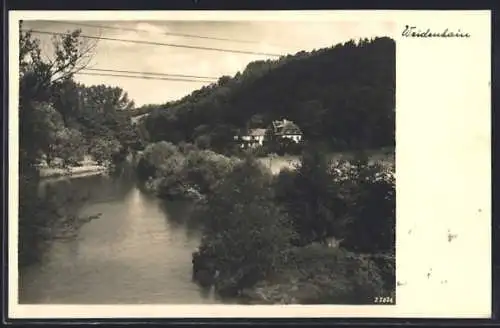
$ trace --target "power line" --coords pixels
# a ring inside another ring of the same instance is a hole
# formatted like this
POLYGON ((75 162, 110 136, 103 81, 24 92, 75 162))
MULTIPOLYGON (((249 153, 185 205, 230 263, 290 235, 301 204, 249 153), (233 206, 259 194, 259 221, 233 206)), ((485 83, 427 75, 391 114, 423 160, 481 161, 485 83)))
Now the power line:
MULTIPOLYGON (((227 49, 208 47, 204 47, 184 45, 165 43, 156 42, 148 41, 143 41, 126 39, 122 39, 105 37, 92 36, 80 34, 81 37, 92 39, 111 41, 124 42, 161 46, 175 47, 182 48, 192 49, 213 51, 233 53, 246 54, 254 55, 265 56, 281 57, 283 55, 277 54, 265 53, 248 51, 240 50, 227 49)), ((58 35, 63 36, 68 35, 68 33, 54 32, 49 31, 31 30, 23 30, 23 32, 30 32, 39 34, 58 35)))
POLYGON ((161 80, 171 81, 186 82, 208 83, 213 83, 215 82, 211 80, 207 80, 185 79, 180 79, 163 77, 141 76, 133 75, 117 74, 95 73, 78 72, 74 74, 81 75, 97 76, 108 77, 116 77, 133 78, 140 79, 161 80))
POLYGON ((161 76, 172 77, 191 78, 200 79, 204 79, 219 80, 217 79, 219 78, 215 77, 200 76, 192 75, 174 74, 166 73, 141 72, 124 70, 122 70, 102 69, 96 68, 87 68, 83 69, 86 71, 107 72, 120 73, 135 74, 152 75, 161 76))
MULTIPOLYGON (((114 30, 132 31, 143 32, 150 32, 150 31, 143 29, 132 28, 118 27, 96 24, 89 24, 71 21, 64 21, 46 20, 44 21, 59 24, 70 24, 78 26, 98 28, 114 30)), ((177 36, 189 38, 205 39, 212 40, 234 42, 238 43, 253 44, 257 44, 261 42, 256 41, 244 40, 225 38, 213 37, 197 35, 185 34, 181 33, 163 32, 158 32, 158 34, 168 35, 173 36, 177 36)))

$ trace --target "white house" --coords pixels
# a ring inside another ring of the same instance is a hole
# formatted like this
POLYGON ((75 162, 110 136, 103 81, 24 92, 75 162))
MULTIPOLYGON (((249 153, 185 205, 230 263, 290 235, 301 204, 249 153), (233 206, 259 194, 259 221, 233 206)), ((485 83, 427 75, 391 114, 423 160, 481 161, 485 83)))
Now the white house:
POLYGON ((260 128, 256 129, 252 129, 250 130, 246 133, 239 136, 235 136, 235 140, 239 140, 242 141, 241 146, 239 147, 244 148, 246 144, 250 147, 253 147, 262 146, 263 144, 266 132, 266 129, 260 128))
POLYGON ((240 148, 245 148, 246 146, 254 148, 254 147, 263 146, 265 139, 267 130, 272 130, 273 134, 278 138, 284 139, 288 139, 298 143, 302 140, 302 132, 298 126, 293 122, 286 119, 282 119, 284 120, 273 121, 271 126, 267 129, 261 128, 251 129, 234 137, 234 140, 241 142, 240 148))
POLYGON ((282 119, 284 120, 273 121, 272 126, 274 130, 275 135, 282 138, 286 138, 292 140, 297 143, 302 140, 302 132, 298 126, 293 122, 286 119, 282 119))

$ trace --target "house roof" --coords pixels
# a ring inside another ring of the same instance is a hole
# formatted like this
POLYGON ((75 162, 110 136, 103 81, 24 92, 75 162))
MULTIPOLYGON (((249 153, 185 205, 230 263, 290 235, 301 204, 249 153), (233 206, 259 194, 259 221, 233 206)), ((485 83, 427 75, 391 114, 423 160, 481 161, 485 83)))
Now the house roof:
POLYGON ((249 131, 248 135, 253 136, 264 136, 266 133, 266 129, 259 128, 257 129, 253 129, 249 130, 249 131))
POLYGON ((273 121, 273 127, 277 135, 281 135, 285 134, 292 135, 301 135, 302 133, 300 129, 294 122, 286 120, 282 120, 284 121, 273 121))

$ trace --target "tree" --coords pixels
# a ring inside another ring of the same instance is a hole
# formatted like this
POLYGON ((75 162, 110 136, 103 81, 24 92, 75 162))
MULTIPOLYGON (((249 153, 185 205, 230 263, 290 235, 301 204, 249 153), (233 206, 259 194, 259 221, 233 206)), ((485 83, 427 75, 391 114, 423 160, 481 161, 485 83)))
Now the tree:
MULTIPOLYGON (((47 138, 40 135, 40 131, 37 127, 40 117, 44 112, 53 116, 53 111, 48 112, 43 110, 46 106, 39 106, 34 102, 43 102, 50 103, 53 99, 53 94, 62 88, 67 86, 73 75, 89 64, 96 44, 80 37, 81 31, 77 29, 62 36, 53 36, 53 42, 54 52, 53 56, 43 56, 39 40, 33 38, 30 32, 20 30, 20 51, 19 55, 20 71, 19 107, 20 113, 20 139, 21 155, 27 157, 21 159, 36 163, 36 157, 40 155, 40 151, 47 151, 47 138)), ((62 120, 66 122, 66 112, 61 110, 62 120)), ((62 109, 56 105, 55 109, 62 109)))
POLYGON ((254 114, 250 119, 248 123, 248 129, 263 128, 265 124, 265 119, 263 114, 254 114))
POLYGON ((68 147, 72 147, 77 142, 78 134, 75 130, 66 129, 64 117, 51 102, 53 92, 59 87, 61 82, 71 79, 73 75, 88 64, 92 56, 93 45, 80 37, 80 31, 69 32, 63 36, 57 36, 53 38, 55 52, 52 57, 43 56, 39 40, 34 39, 30 32, 25 32, 21 30, 19 44, 19 130, 20 134, 19 155, 19 246, 20 264, 26 264, 39 258, 40 252, 47 238, 48 228, 61 218, 56 209, 61 207, 64 200, 52 202, 42 199, 37 195, 39 176, 36 164, 46 155, 50 158, 56 156, 68 157, 68 147))
POLYGON ((197 189, 201 194, 206 195, 213 192, 216 185, 225 178, 228 173, 232 168, 232 160, 226 157, 209 150, 195 150, 189 152, 186 156, 185 175, 189 184, 197 189))
POLYGON ((193 255, 195 276, 197 271, 204 260, 210 262, 212 273, 216 270, 220 273, 216 279, 217 290, 221 293, 234 294, 243 288, 251 286, 261 279, 278 270, 283 262, 284 253, 289 249, 290 242, 293 237, 293 230, 288 219, 282 210, 272 202, 271 174, 258 163, 250 159, 246 159, 234 168, 230 174, 216 187, 214 192, 208 195, 205 205, 199 210, 198 215, 204 226, 204 236, 199 251, 193 255))
POLYGON ((85 154, 81 146, 83 140, 81 132, 79 130, 72 128, 64 127, 56 132, 56 133, 54 142, 50 145, 51 149, 47 154, 53 154, 52 156, 60 158, 63 160, 63 164, 74 164, 82 160, 85 154))
POLYGON ((201 149, 209 149, 211 142, 210 136, 208 135, 201 135, 197 137, 196 136, 195 142, 196 146, 201 149))
POLYGON ((351 190, 350 208, 351 206, 351 220, 347 226, 345 238, 343 244, 347 248, 356 252, 367 253, 372 253, 395 254, 395 181, 392 168, 385 168, 379 164, 370 164, 365 160, 354 162, 355 180, 351 190))
POLYGON ((276 135, 273 128, 271 127, 267 129, 266 130, 263 143, 263 147, 264 147, 266 152, 269 153, 278 153, 280 149, 280 144, 279 139, 276 135))
POLYGON ((128 98, 128 94, 121 88, 108 86, 102 84, 100 85, 94 85, 86 88, 82 96, 86 108, 95 113, 96 112, 114 114, 117 112, 126 112, 131 110, 134 106, 134 102, 128 98))
POLYGON ((102 162, 111 160, 115 162, 124 160, 123 154, 128 151, 140 149, 139 132, 131 123, 130 110, 134 105, 133 101, 129 100, 127 93, 120 88, 103 85, 86 86, 78 84, 71 80, 65 80, 53 88, 51 99, 58 111, 62 115, 66 125, 79 130, 82 135, 82 144, 79 146, 102 162), (115 147, 118 142, 119 146, 115 147))
POLYGON ((47 96, 47 91, 58 83, 72 78, 75 73, 83 69, 89 65, 96 46, 96 42, 81 38, 81 30, 75 30, 64 35, 57 35, 53 37, 54 54, 50 57, 44 57, 42 54, 39 40, 33 39, 30 31, 26 32, 22 30, 22 21, 20 24, 20 49, 19 53, 20 71, 20 80, 21 84, 20 97, 36 100, 38 97, 47 96))
POLYGON ((339 195, 338 187, 329 172, 330 164, 321 145, 308 143, 305 148, 300 164, 295 172, 284 173, 278 176, 277 187, 280 192, 277 195, 277 200, 287 208, 287 212, 293 217, 295 228, 300 236, 299 244, 306 244, 314 241, 325 242, 328 237, 338 237, 342 235, 346 224, 345 219, 346 205, 339 195))
POLYGON ((319 100, 310 100, 302 104, 302 108, 300 114, 299 122, 301 122, 302 130, 304 131, 305 137, 307 140, 325 141, 325 133, 322 129, 327 111, 319 100))

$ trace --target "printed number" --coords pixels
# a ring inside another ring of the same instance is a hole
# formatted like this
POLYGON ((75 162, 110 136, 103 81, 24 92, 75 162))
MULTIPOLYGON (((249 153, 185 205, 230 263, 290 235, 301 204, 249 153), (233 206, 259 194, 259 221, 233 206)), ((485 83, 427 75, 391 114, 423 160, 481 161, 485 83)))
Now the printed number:
POLYGON ((374 303, 381 304, 389 304, 393 303, 393 298, 391 297, 375 297, 374 302, 374 303))

